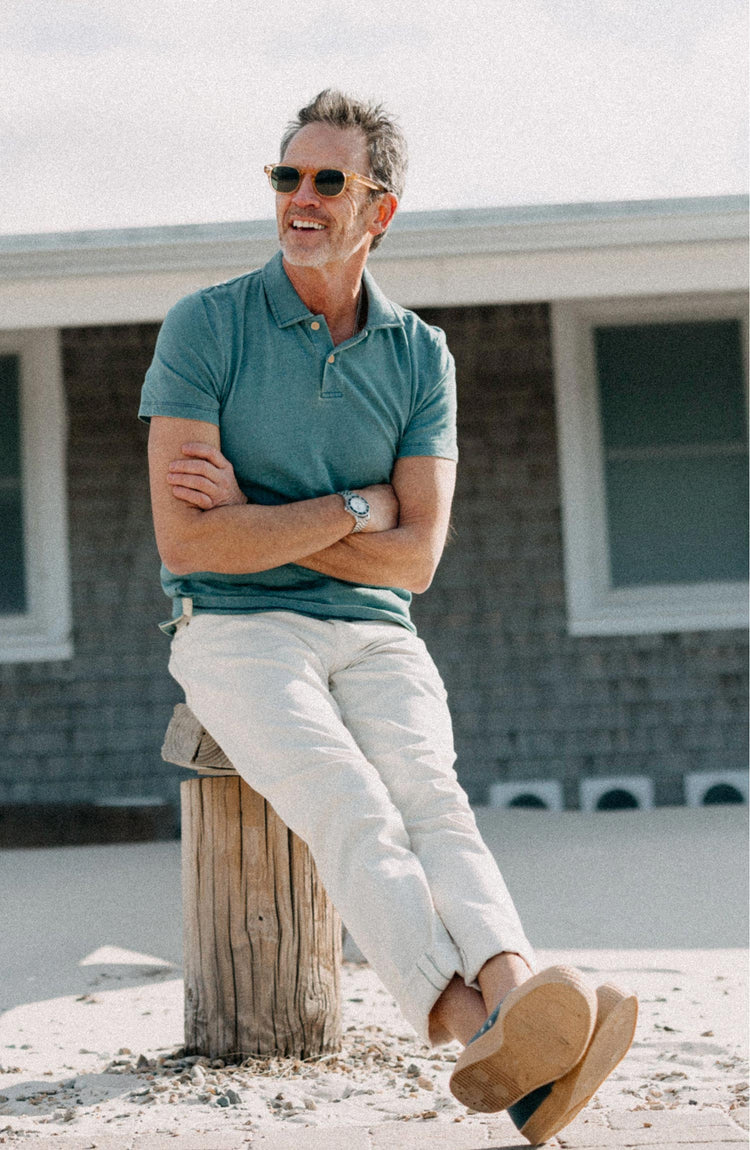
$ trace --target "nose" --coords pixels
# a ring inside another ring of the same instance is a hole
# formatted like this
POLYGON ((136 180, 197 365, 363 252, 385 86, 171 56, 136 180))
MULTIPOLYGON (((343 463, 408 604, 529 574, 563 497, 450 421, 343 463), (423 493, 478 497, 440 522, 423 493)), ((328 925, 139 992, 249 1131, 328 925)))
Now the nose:
POLYGON ((299 186, 292 197, 292 202, 300 206, 307 206, 320 203, 320 198, 314 187, 313 178, 311 173, 303 173, 299 186))

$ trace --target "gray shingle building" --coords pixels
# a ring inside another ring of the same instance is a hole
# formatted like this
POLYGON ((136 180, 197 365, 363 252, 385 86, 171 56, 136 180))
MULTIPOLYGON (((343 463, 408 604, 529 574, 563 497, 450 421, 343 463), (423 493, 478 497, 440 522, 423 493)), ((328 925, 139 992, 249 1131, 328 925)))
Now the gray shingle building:
MULTIPOLYGON (((414 617, 445 678, 455 722, 459 774, 474 803, 533 802, 577 808, 609 803, 671 804, 746 795, 746 323, 747 277, 746 200, 730 198, 404 214, 370 266, 385 292, 446 330, 458 367, 461 454, 453 533, 432 589, 414 602, 414 617)), ((166 614, 150 520, 145 462, 146 429, 135 419, 140 388, 162 316, 187 291, 258 266, 275 251, 274 224, 260 223, 0 238, 0 695, 0 810, 7 820, 25 804, 176 804, 180 769, 161 762, 158 748, 178 692, 166 671, 167 641, 155 627, 166 614)))

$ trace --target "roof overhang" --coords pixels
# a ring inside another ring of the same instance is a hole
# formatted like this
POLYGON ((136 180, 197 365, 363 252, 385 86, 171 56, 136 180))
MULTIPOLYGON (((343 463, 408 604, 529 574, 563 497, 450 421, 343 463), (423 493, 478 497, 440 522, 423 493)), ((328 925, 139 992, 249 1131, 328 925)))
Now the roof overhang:
MULTIPOLYGON (((747 196, 535 206, 399 214, 385 243, 371 258, 372 270, 385 293, 406 306, 443 306, 743 290, 748 286, 747 196)), ((0 236, 0 327, 10 328, 160 321, 175 300, 200 286, 221 281, 261 265, 278 249, 274 221, 245 222, 36 235, 0 236)))

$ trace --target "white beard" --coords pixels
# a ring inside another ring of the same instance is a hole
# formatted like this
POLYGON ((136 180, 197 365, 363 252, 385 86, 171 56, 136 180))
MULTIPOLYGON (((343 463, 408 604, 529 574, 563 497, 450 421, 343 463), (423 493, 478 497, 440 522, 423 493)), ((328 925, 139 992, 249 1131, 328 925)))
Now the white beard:
POLYGON ((369 233, 361 224, 360 218, 344 230, 320 232, 313 233, 320 238, 308 248, 303 242, 295 243, 295 233, 293 228, 279 229, 280 246, 286 262, 291 266, 320 268, 339 260, 344 261, 348 259, 361 247, 369 233))

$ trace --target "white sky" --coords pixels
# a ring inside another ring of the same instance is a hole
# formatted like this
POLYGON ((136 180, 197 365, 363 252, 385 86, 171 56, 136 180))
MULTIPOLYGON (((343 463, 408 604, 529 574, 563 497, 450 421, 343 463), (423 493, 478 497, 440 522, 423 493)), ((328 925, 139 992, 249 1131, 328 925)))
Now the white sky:
POLYGON ((323 87, 332 86, 381 101, 400 118, 410 144, 410 173, 402 207, 407 210, 725 194, 747 190, 745 0, 372 0, 368 3, 258 0, 4 0, 0 9, 0 233, 56 231, 268 218, 273 201, 261 166, 278 158, 278 139, 287 120, 323 87))

